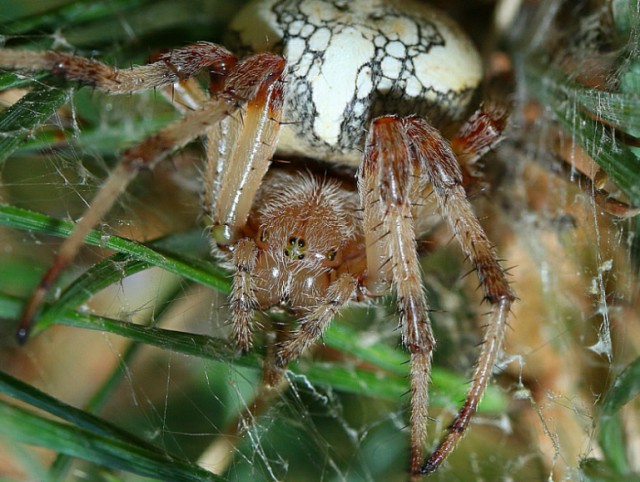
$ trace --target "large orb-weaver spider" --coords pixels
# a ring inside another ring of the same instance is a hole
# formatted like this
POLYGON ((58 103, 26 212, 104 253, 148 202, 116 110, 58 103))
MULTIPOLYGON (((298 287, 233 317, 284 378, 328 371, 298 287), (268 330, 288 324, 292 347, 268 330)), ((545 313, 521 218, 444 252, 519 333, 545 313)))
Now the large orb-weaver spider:
MULTIPOLYGON (((453 449, 467 427, 487 385, 502 340, 512 302, 514 298, 494 250, 466 199, 465 190, 473 163, 499 140, 504 122, 503 112, 485 107, 460 126, 459 121, 481 76, 478 55, 461 31, 441 13, 417 3, 368 2, 269 2, 259 3, 263 23, 270 24, 269 43, 277 45, 274 34, 284 35, 282 55, 257 54, 240 61, 223 47, 203 42, 171 51, 150 65, 121 71, 71 54, 0 50, 0 66, 18 70, 44 70, 115 93, 180 84, 186 99, 195 87, 190 79, 204 68, 210 73, 209 98, 185 116, 124 153, 121 161, 59 253, 24 312, 19 335, 23 340, 52 282, 74 257, 89 229, 99 221, 142 167, 150 168, 175 149, 200 136, 208 136, 208 165, 205 175, 205 211, 210 218, 215 251, 235 270, 231 301, 235 343, 244 351, 251 349, 254 311, 285 303, 301 320, 300 328, 276 346, 275 366, 265 366, 268 382, 276 385, 285 367, 319 337, 334 315, 350 301, 375 299, 394 288, 398 301, 404 343, 411 353, 411 474, 432 473, 453 449), (434 345, 416 252, 416 240, 435 226, 437 204, 479 277, 492 313, 467 399, 436 451, 423 461, 427 416, 427 389, 434 345), (302 157, 357 166, 364 150, 356 187, 347 181, 326 181, 312 173, 299 173, 299 168, 267 170, 277 147, 286 158, 302 157), (341 57, 346 47, 354 47, 346 67, 341 57), (452 137, 451 144, 426 118, 452 137)), ((261 49, 248 38, 252 32, 240 16, 236 24, 238 43, 261 49)))

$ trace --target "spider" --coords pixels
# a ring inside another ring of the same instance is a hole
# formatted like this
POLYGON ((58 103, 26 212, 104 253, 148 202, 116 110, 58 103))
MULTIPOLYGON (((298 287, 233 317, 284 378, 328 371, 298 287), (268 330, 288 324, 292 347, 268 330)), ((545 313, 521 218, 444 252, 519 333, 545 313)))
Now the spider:
POLYGON ((24 71, 45 71, 115 94, 169 87, 185 107, 183 117, 131 148, 127 149, 43 277, 23 313, 17 337, 23 343, 50 287, 74 258, 89 230, 100 221, 141 169, 151 169, 164 158, 197 137, 207 137, 203 209, 209 221, 213 252, 232 269, 231 322, 234 342, 244 353, 252 348, 257 311, 283 305, 299 319, 296 329, 277 340, 272 362, 265 361, 265 381, 274 386, 280 381, 288 364, 320 338, 334 316, 351 301, 373 301, 392 291, 396 297, 403 343, 410 353, 411 435, 410 472, 413 478, 435 471, 450 454, 466 430, 486 388, 503 339, 514 297, 494 248, 474 214, 464 190, 476 179, 474 163, 499 141, 507 118, 503 110, 486 105, 461 122, 482 75, 479 55, 461 29, 443 13, 418 2, 369 1, 269 0, 250 3, 232 23, 230 41, 238 52, 255 51, 241 60, 224 47, 204 41, 172 50, 148 65, 121 70, 69 53, 0 49, 0 67, 24 71), (428 390, 434 341, 418 259, 417 242, 440 223, 439 210, 477 274, 492 312, 466 399, 435 451, 424 458, 428 407, 428 390), (194 77, 203 70, 209 75, 208 91, 202 94, 194 77))

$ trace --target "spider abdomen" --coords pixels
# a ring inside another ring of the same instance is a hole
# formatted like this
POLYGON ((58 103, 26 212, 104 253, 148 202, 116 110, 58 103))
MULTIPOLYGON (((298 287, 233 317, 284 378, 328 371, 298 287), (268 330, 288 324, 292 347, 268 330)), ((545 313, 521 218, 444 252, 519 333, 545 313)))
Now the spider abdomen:
POLYGON ((278 149, 283 154, 334 160, 357 165, 361 157, 361 150, 368 123, 376 116, 384 114, 417 114, 442 127, 457 121, 463 114, 474 90, 481 78, 481 66, 479 56, 471 42, 458 26, 444 14, 424 4, 410 1, 375 0, 371 1, 270 0, 250 3, 232 23, 232 39, 241 49, 255 51, 274 50, 283 54, 288 63, 287 94, 285 103, 284 122, 278 149))

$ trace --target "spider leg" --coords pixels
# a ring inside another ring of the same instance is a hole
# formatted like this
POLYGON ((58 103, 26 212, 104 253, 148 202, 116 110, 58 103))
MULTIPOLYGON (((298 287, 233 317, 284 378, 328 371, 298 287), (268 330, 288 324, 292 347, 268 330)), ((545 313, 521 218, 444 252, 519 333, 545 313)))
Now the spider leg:
POLYGON ((471 116, 461 127, 451 140, 451 147, 459 164, 468 170, 483 156, 491 149, 497 145, 503 138, 502 134, 505 128, 507 119, 507 110, 495 103, 485 104, 475 112, 471 116))
MULTIPOLYGON (((258 307, 252 275, 257 255, 255 242, 242 238, 242 229, 245 225, 256 194, 267 171, 276 148, 283 108, 284 86, 283 74, 285 63, 283 58, 272 55, 262 54, 266 61, 261 69, 270 82, 257 94, 249 97, 236 93, 242 99, 247 97, 248 103, 236 112, 207 130, 207 161, 204 175, 205 191, 203 203, 205 213, 211 220, 211 232, 213 240, 219 249, 233 252, 233 263, 236 270, 231 298, 233 335, 236 343, 242 351, 248 351, 252 344, 252 324, 254 311, 258 307)), ((242 76, 238 76, 237 86, 247 80, 242 76)))
POLYGON ((284 69, 284 59, 270 54, 259 54, 242 61, 229 76, 225 89, 220 95, 205 102, 201 109, 189 112, 182 117, 140 143, 124 152, 118 165, 100 189, 82 218, 76 225, 72 233, 63 243, 54 261, 39 283, 22 314, 17 334, 18 342, 23 343, 26 339, 33 320, 51 285, 75 257, 88 233, 111 208, 119 196, 142 168, 152 169, 161 160, 173 151, 199 136, 204 134, 208 127, 220 121, 241 107, 247 100, 262 99, 267 95, 275 81, 280 78, 284 69))
POLYGON ((402 340, 410 353, 411 411, 411 471, 416 474, 420 469, 426 436, 428 409, 428 393, 432 354, 435 342, 428 314, 428 305, 421 278, 412 210, 412 203, 418 200, 423 187, 420 182, 419 169, 406 141, 405 129, 401 119, 389 116, 374 119, 367 140, 364 161, 359 172, 358 187, 363 205, 364 230, 366 242, 367 272, 364 282, 365 286, 372 295, 384 292, 391 282, 395 286, 398 308, 401 318, 402 340))
MULTIPOLYGON (((206 219, 211 220, 213 230, 221 231, 225 228, 218 227, 221 220, 228 216, 224 213, 220 214, 218 210, 219 195, 222 186, 230 176, 233 169, 242 169, 242 165, 238 166, 230 163, 235 146, 238 146, 238 139, 242 134, 244 125, 243 121, 244 117, 243 112, 237 112, 209 129, 207 133, 206 150, 207 158, 203 178, 204 182, 203 207, 203 213, 206 219)), ((219 244, 225 247, 230 243, 222 237, 219 244)), ((267 169, 270 160, 261 158, 261 162, 266 162, 267 169)), ((213 236, 216 241, 216 231, 213 236)), ((236 232, 235 226, 231 231, 236 232)))
MULTIPOLYGON (((353 299, 354 292, 357 288, 358 282, 350 273, 343 273, 329 285, 326 297, 307 315, 300 320, 300 325, 290 338, 278 347, 276 355, 276 364, 278 368, 284 368, 293 360, 300 356, 311 344, 321 337, 331 321, 348 302, 353 299)), ((273 385, 275 380, 268 381, 273 385)))
POLYGON ((160 91, 163 95, 174 107, 179 112, 183 114, 187 112, 201 108, 208 98, 206 91, 203 90, 196 78, 191 78, 174 83, 170 86, 166 86, 160 91))
POLYGON ((172 84, 190 78, 206 68, 212 77, 224 77, 233 69, 237 62, 237 58, 227 50, 219 45, 207 42, 200 42, 172 50, 159 56, 157 61, 146 65, 122 69, 118 69, 95 60, 67 53, 54 51, 37 51, 6 49, 0 49, 0 67, 23 71, 49 71, 70 81, 77 81, 114 94, 131 92, 156 88, 172 84))
MULTIPOLYGON (((239 111, 239 115, 229 117, 224 121, 210 129, 208 133, 208 155, 205 177, 205 210, 212 218, 212 235, 219 248, 226 248, 238 240, 241 230, 245 225, 256 194, 267 171, 276 148, 284 102, 284 81, 282 75, 285 64, 284 58, 271 55, 272 61, 277 63, 278 74, 270 85, 260 95, 251 97, 245 107, 239 111)), ((264 65, 265 71, 270 71, 277 66, 264 65)))
POLYGON ((232 256, 232 260, 235 271, 233 278, 232 291, 229 298, 232 314, 233 337, 238 347, 244 352, 248 351, 252 345, 252 332, 251 325, 253 321, 255 309, 260 307, 255 293, 256 289, 252 276, 254 271, 258 255, 258 250, 254 241, 245 237, 236 243, 232 256))
POLYGON ((433 453, 422 465, 419 472, 425 474, 430 473, 437 469, 452 451, 464 433, 480 401, 490 379, 493 366, 501 347, 507 325, 510 308, 515 298, 512 292, 503 270, 498 261, 495 250, 478 221, 466 196, 462 183, 462 172, 453 152, 438 131, 421 118, 411 116, 405 120, 406 126, 406 133, 415 156, 422 165, 432 184, 442 215, 449 225, 464 253, 474 266, 484 292, 484 297, 492 306, 490 322, 486 325, 481 351, 466 399, 443 439, 433 453))

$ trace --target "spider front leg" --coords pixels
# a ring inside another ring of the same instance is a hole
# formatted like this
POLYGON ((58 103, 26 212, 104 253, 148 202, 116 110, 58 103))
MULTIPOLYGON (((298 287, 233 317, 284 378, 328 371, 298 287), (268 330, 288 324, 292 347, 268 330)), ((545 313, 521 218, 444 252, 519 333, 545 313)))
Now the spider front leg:
MULTIPOLYGON (((192 111, 135 146, 124 152, 116 168, 100 189, 82 218, 76 225, 72 233, 63 243, 52 265, 42 278, 23 311, 17 333, 18 342, 22 343, 26 340, 34 318, 52 284, 75 257, 88 233, 111 208, 120 195, 141 169, 153 169, 157 163, 169 154, 195 138, 204 134, 209 127, 219 122, 234 112, 248 101, 264 97, 276 80, 280 78, 284 69, 284 60, 280 57, 269 54, 257 54, 238 64, 226 77, 224 89, 217 96, 207 100, 199 110, 192 111)), ((0 63, 7 60, 6 51, 0 51, 0 63)), ((21 64, 16 63, 9 66, 19 68, 21 64)), ((158 61, 166 65, 167 60, 158 61)), ((46 57, 47 53, 39 54, 46 57)))
POLYGON ((0 67, 14 70, 35 72, 40 71, 48 71, 69 81, 76 81, 113 94, 121 94, 167 86, 191 78, 204 69, 208 69, 213 81, 226 77, 237 63, 237 58, 230 52, 219 45, 208 42, 200 42, 172 50, 159 56, 155 62, 146 65, 133 67, 126 69, 118 69, 95 60, 68 53, 55 51, 32 51, 0 48, 0 67))
POLYGON ((259 305, 256 295, 256 289, 253 276, 258 254, 258 250, 254 240, 243 238, 236 243, 233 250, 232 261, 235 272, 233 279, 232 290, 229 298, 232 315, 232 321, 233 337, 237 346, 247 352, 252 345, 252 324, 255 312, 259 305))
POLYGON ((480 354, 465 402, 447 431, 445 436, 431 456, 421 466, 419 472, 425 474, 435 471, 453 450, 468 426, 471 418, 475 412, 490 379, 493 366, 501 348, 508 320, 510 309, 515 297, 511 290, 504 271, 498 261, 495 250, 478 221, 467 198, 462 184, 463 180, 461 169, 450 146, 438 131, 421 118, 409 117, 404 121, 408 142, 411 147, 412 155, 421 165, 432 184, 434 192, 442 214, 459 243, 463 252, 472 264, 477 274, 484 292, 484 299, 492 305, 490 320, 486 326, 480 354))
POLYGON ((285 63, 283 58, 270 55, 270 60, 274 65, 264 64, 263 71, 271 80, 235 114, 209 129, 207 133, 207 163, 205 177, 204 211, 211 219, 211 235, 218 249, 232 252, 232 260, 235 270, 231 297, 233 334, 237 345, 242 351, 248 351, 252 345, 252 326, 254 311, 258 306, 253 279, 253 275, 257 254, 255 241, 241 237, 257 192, 267 171, 276 148, 283 108, 284 88, 283 74, 285 63))
POLYGON ((383 295, 392 284, 396 293, 403 343, 410 352, 411 414, 411 474, 419 473, 425 443, 428 412, 428 390, 432 356, 435 342, 428 314, 428 306, 421 278, 412 210, 414 204, 425 200, 423 194, 426 184, 420 174, 420 167, 412 153, 406 138, 403 120, 396 117, 382 117, 373 121, 367 140, 365 158, 359 173, 358 186, 363 209, 367 264, 367 269, 364 284, 370 295, 383 295))
MULTIPOLYGON (((311 312, 300 320, 300 327, 291 335, 290 339, 280 345, 276 353, 276 364, 278 369, 284 369, 293 360, 297 358, 311 345, 320 338, 334 317, 353 299, 359 282, 350 273, 343 273, 329 285, 326 295, 311 312)), ((277 380, 271 379, 269 383, 274 384, 277 380)))

